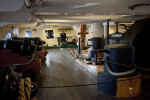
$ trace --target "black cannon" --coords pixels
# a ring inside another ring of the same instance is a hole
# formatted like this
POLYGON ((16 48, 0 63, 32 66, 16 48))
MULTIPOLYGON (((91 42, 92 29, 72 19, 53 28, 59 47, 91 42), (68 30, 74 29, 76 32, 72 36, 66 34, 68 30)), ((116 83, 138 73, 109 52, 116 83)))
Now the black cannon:
POLYGON ((30 38, 25 37, 25 38, 16 37, 12 37, 11 40, 27 40, 31 41, 35 44, 40 45, 42 45, 46 43, 45 41, 41 40, 42 39, 38 37, 30 38))
POLYGON ((22 55, 31 55, 34 51, 35 45, 31 42, 33 41, 23 40, 0 40, 0 50, 10 50, 14 53, 18 53, 22 55))

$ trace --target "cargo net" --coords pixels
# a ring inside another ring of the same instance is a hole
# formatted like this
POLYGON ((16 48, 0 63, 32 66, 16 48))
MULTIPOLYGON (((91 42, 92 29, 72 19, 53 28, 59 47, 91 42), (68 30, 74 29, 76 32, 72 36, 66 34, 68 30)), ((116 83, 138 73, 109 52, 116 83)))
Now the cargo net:
POLYGON ((76 59, 83 59, 85 58, 81 55, 75 50, 73 49, 69 48, 67 49, 70 54, 76 59))

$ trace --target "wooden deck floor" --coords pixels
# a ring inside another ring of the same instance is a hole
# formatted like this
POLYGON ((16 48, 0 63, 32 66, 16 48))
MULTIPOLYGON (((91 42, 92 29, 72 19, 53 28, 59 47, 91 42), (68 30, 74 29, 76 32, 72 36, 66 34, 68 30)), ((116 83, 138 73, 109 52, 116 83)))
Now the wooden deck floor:
MULTIPOLYGON (((66 49, 61 50, 59 49, 49 49, 46 61, 42 65, 41 73, 37 78, 37 84, 39 88, 36 96, 38 99, 39 100, 125 100, 123 99, 119 99, 117 98, 104 95, 98 91, 97 92, 97 87, 96 85, 88 86, 70 87, 58 87, 61 86, 71 86, 80 85, 97 83, 97 78, 88 71, 75 62, 75 59, 68 53, 66 49)), ((126 99, 129 100, 149 100, 149 98, 145 97, 136 97, 138 98, 126 99)))

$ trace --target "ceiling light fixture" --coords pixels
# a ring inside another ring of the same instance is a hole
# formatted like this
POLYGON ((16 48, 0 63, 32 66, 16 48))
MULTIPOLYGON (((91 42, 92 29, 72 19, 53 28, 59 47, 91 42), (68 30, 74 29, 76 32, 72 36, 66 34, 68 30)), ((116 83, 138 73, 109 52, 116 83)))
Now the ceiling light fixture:
POLYGON ((81 8, 85 7, 94 6, 99 4, 101 3, 84 3, 86 4, 74 6, 73 8, 81 8))

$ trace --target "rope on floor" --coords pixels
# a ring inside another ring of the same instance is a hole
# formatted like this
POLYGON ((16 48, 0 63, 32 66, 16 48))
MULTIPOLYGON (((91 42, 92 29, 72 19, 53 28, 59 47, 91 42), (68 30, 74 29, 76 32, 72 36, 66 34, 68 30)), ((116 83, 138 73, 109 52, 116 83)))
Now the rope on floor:
POLYGON ((66 86, 57 86, 43 87, 38 87, 41 88, 63 88, 76 87, 89 86, 101 84, 108 84, 112 83, 125 81, 135 79, 144 79, 145 78, 150 79, 150 75, 146 75, 143 77, 139 77, 127 79, 125 79, 117 81, 105 82, 94 83, 88 84, 76 85, 72 85, 68 86, 70 85, 66 86))
POLYGON ((81 56, 76 50, 69 48, 68 47, 68 52, 76 59, 82 59, 85 58, 81 56))

